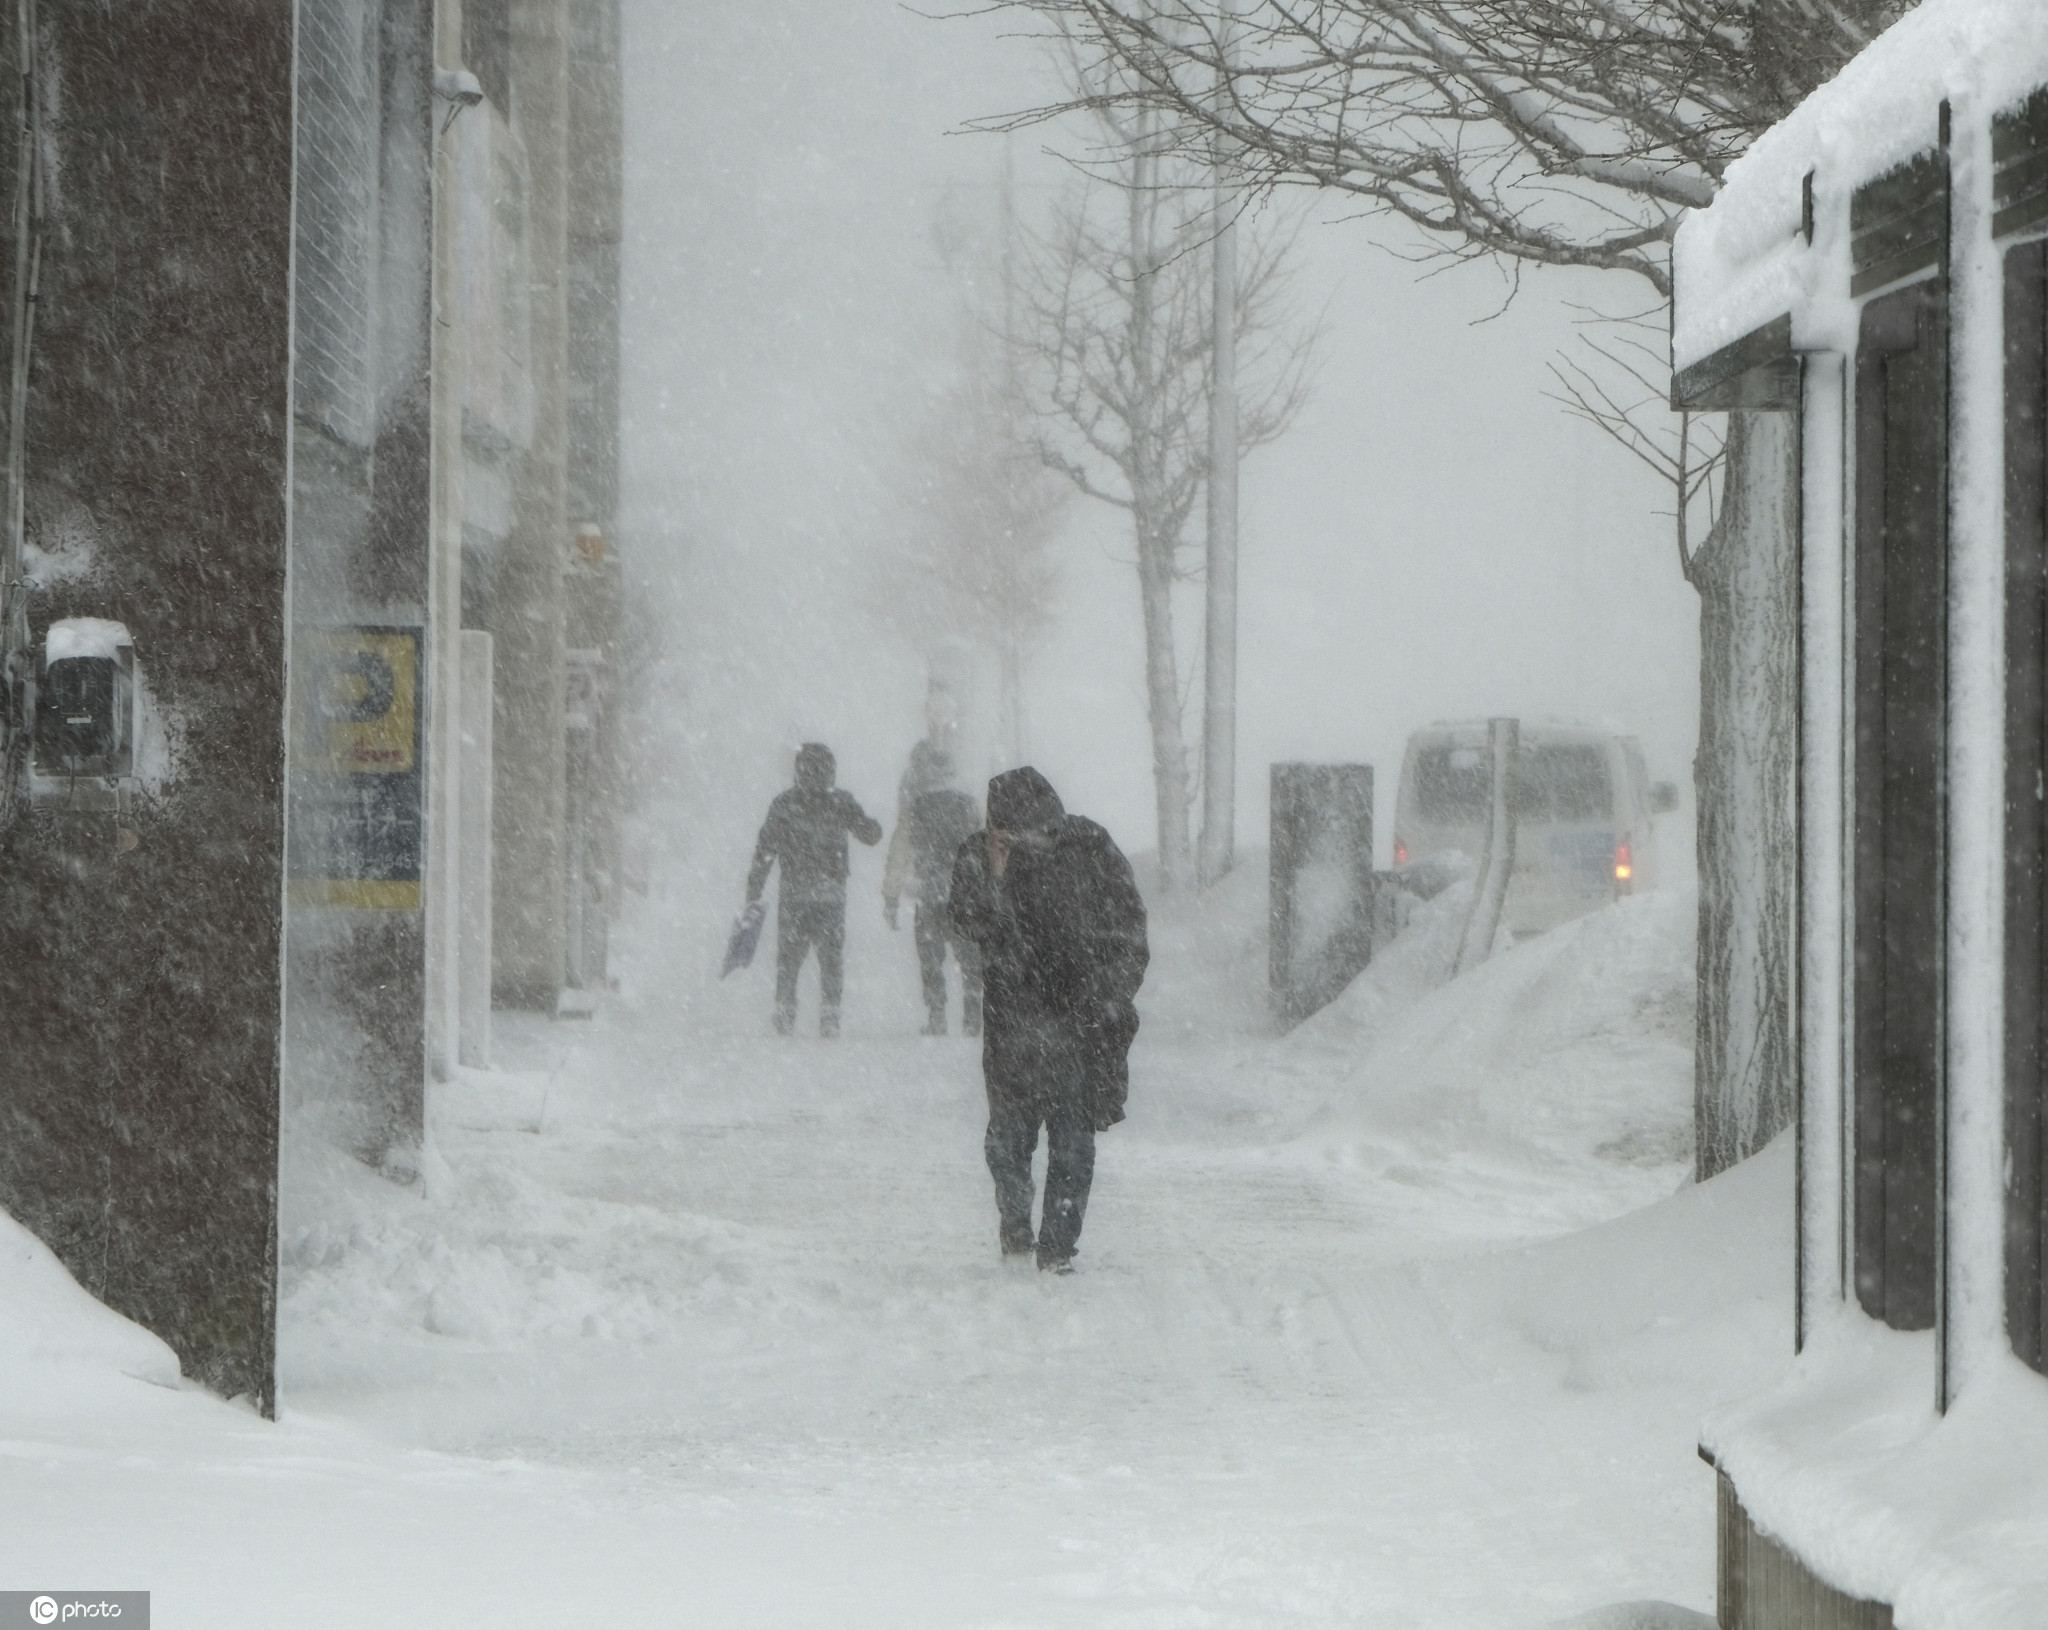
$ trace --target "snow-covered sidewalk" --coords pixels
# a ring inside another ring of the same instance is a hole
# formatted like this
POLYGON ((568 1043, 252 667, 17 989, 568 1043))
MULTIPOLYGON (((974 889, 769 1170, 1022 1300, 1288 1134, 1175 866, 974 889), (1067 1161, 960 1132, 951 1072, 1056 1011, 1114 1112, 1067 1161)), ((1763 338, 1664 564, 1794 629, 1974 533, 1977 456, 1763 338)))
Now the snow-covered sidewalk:
POLYGON ((974 1047, 856 1032, 838 1045, 721 1033, 687 1003, 627 1002, 590 1025, 513 1027, 501 1071, 465 1078, 434 1103, 438 1166, 424 1198, 303 1145, 287 1166, 281 1423, 116 1374, 134 1361, 13 1364, 29 1378, 0 1409, 0 1585, 152 1589, 161 1625, 602 1624, 614 1617, 708 1626, 1545 1626, 1629 1598, 1712 1607, 1712 1479, 1692 1453, 1701 1414, 1781 1364, 1790 1169, 1781 1149, 1703 1190, 1682 1190, 1672 1133, 1686 1113, 1663 1003, 1682 952, 1683 899, 1639 901, 1497 959, 1461 992, 1411 989, 1393 1015, 1372 988, 1289 1041, 1207 1038, 1167 1021, 1140 1043, 1130 1121, 1103 1138, 1079 1275, 1051 1280, 997 1261, 974 1047))

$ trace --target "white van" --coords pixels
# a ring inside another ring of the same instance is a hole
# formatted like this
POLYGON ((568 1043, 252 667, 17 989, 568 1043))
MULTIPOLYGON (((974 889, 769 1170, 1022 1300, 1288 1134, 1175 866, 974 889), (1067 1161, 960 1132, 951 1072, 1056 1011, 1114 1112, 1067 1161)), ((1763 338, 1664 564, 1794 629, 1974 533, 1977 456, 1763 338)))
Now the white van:
MULTIPOLYGON (((1677 807, 1676 786, 1649 783, 1639 742, 1605 725, 1531 720, 1519 725, 1520 755, 1508 800, 1515 819, 1515 860, 1502 921, 1517 938, 1541 932, 1657 880, 1653 816, 1677 807)), ((1477 869, 1485 854, 1493 786, 1487 724, 1484 720, 1436 723, 1411 735, 1401 770, 1394 831, 1394 870, 1418 894, 1432 895, 1464 872, 1477 869)))

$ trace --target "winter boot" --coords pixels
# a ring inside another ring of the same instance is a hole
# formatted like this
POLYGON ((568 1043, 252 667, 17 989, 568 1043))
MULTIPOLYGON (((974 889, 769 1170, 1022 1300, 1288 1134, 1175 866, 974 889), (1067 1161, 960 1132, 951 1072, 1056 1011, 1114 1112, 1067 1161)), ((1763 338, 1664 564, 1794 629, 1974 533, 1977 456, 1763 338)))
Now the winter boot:
POLYGON ((943 1037, 947 1032, 945 1012, 943 1008, 933 1008, 928 1010, 927 1022, 921 1033, 924 1037, 943 1037))
POLYGON ((1041 1245, 1037 1252, 1037 1266, 1040 1271, 1061 1275, 1074 1274, 1074 1251, 1048 1250, 1041 1245))
POLYGON ((1000 1239, 1002 1253, 1007 1258, 1028 1256, 1034 1251, 1035 1243, 1029 1221, 1007 1222, 1001 1224, 1000 1239))
POLYGON ((821 1012, 819 1033, 822 1038, 829 1039, 837 1038, 840 1033, 840 1016, 837 1008, 828 1007, 821 1012))
POLYGON ((774 1031, 778 1036, 787 1037, 794 1033, 795 1019, 794 1009, 778 1007, 775 1012, 773 1022, 774 1031))

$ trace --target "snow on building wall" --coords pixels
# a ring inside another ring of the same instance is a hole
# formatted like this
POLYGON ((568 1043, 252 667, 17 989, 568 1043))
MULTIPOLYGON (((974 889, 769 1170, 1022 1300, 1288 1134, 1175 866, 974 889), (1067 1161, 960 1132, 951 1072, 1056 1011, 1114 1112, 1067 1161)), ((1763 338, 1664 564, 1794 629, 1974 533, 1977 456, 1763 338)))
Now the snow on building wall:
POLYGON ((1698 411, 1744 410, 1792 415, 1800 429, 1802 634, 1799 1351, 1782 1385, 1709 1421, 1704 1444, 1723 1474, 1723 1623, 1767 1630, 1782 1625, 2016 1626, 2036 1623, 2048 1590, 2047 1210, 2048 1001, 2048 538, 2048 10, 2033 0, 1926 0, 1752 147, 1713 206, 1685 222, 1675 244, 1674 403, 1698 411))
POLYGON ((616 244, 617 190, 582 206, 597 268, 579 310, 585 369, 569 369, 569 173, 617 178, 617 33, 613 0, 540 0, 511 10, 486 0, 135 0, 116 8, 22 8, 0 12, 1 97, 35 91, 10 162, 34 161, 30 241, 3 246, 12 303, 11 338, 33 308, 23 459, 9 470, 27 522, 0 556, 0 871, 0 1204, 46 1239, 86 1288, 165 1337, 193 1376, 271 1408, 279 1134, 322 1135, 407 1181, 422 1169, 428 1076, 453 1069, 459 890, 513 886, 469 982, 554 1007, 568 973, 602 988, 601 889, 565 901, 565 856, 601 856, 610 789, 596 685, 571 708, 571 633, 603 665, 609 555, 569 523, 570 465, 599 497, 615 440, 616 305, 605 306, 605 249, 616 244), (150 730, 149 772, 30 768, 40 644, 55 625, 63 662, 103 661, 108 720, 150 730), (459 660, 481 633, 498 635, 495 694, 466 700, 497 716, 490 797, 501 842, 456 843, 464 674, 483 684, 494 664, 459 660), (504 106, 465 107, 458 58, 473 36, 504 106), (476 445, 503 467, 503 491, 464 495, 476 445), (469 158, 482 155, 484 231, 467 235, 469 158), (78 650, 77 630, 118 625, 127 642, 78 650), (469 538, 499 552, 468 578, 469 538), (576 418, 567 399, 577 377, 594 381, 576 418))
POLYGON ((431 208, 432 0, 301 0, 299 14, 293 431, 292 716, 290 723, 284 1092, 288 1112, 318 1106, 336 1139, 369 1158, 410 1163, 424 1131, 427 632, 430 535, 428 357, 431 208))
MULTIPOLYGON (((24 558, 41 561, 33 583, 8 582, 7 655, 18 678, 54 623, 88 617, 121 624, 179 741, 173 771, 157 791, 22 807, 25 695, 14 688, 4 722, 9 778, 0 809, 0 1204, 45 1240, 88 1292, 167 1339, 188 1375, 267 1405, 271 1394, 282 864, 294 8, 285 0, 132 0, 116 8, 43 5, 26 57, 18 7, 0 14, 0 60, 33 89, 28 154, 37 171, 27 259, 40 259, 29 354, 23 431, 24 558)), ((29 299, 12 240, 1 254, 17 318, 29 299)))

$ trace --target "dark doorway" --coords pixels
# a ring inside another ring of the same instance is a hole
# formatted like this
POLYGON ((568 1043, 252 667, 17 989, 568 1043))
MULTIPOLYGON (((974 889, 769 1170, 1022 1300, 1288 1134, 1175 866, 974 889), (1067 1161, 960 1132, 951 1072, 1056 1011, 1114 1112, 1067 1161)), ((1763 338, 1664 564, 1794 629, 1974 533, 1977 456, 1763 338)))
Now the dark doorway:
POLYGON ((2048 775, 2048 660, 2043 660, 2048 641, 2048 246, 2038 242, 2011 250, 2005 257, 2005 365, 2007 609, 2006 832, 2006 1313, 2014 1353, 2037 1369, 2048 1370, 2048 1294, 2044 1294, 2048 1206, 2043 1180, 2043 1139, 2048 1123, 2048 1005, 2043 999, 2048 970, 2048 802, 2044 802, 2044 775, 2048 775))
POLYGON ((1947 328, 1943 285, 1930 280, 1872 301, 1863 310, 1857 362, 1855 873, 1855 1271, 1858 1297, 1866 1311, 1898 1329, 1928 1328, 1936 1316, 1940 1123, 1942 1102, 1945 827, 1947 328))

